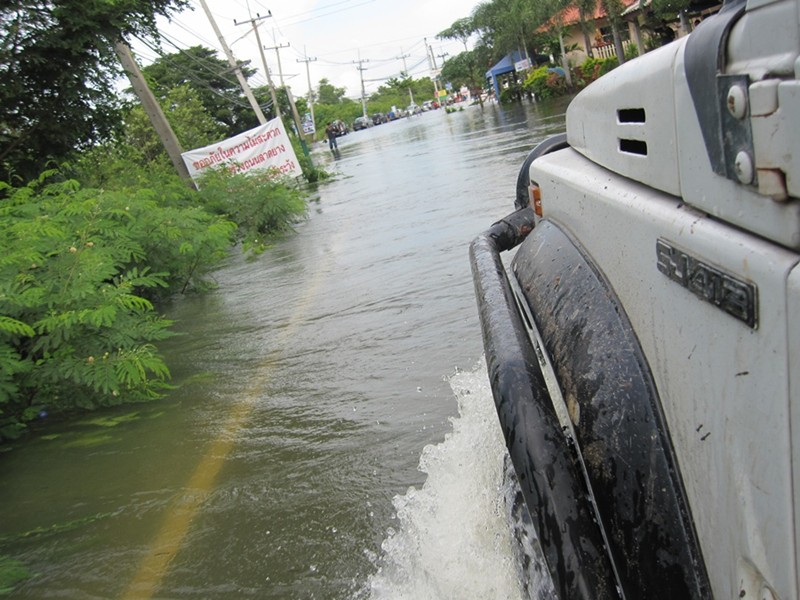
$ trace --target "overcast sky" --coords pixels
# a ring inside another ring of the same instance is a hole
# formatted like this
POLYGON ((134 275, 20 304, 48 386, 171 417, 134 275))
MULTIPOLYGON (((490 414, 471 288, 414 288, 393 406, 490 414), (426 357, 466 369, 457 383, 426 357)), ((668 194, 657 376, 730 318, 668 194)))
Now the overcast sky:
MULTIPOLYGON (((406 70, 415 78, 431 75, 424 40, 432 47, 437 66, 441 66, 442 54, 453 56, 464 49, 462 42, 437 40, 434 36, 458 19, 469 16, 479 0, 205 0, 236 59, 249 60, 258 73, 249 80, 253 88, 267 83, 250 19, 271 14, 270 18, 263 19, 259 29, 262 45, 268 48, 280 46, 280 70, 295 96, 304 96, 308 90, 306 64, 297 59, 317 58, 308 64, 312 88, 317 88, 320 79, 325 78, 337 87, 345 87, 347 97, 360 98, 361 82, 357 62, 361 58, 367 96, 375 91, 386 79, 406 70)), ((170 22, 162 19, 158 24, 163 36, 162 50, 167 53, 177 52, 176 46, 182 48, 201 45, 219 50, 219 58, 225 59, 221 46, 198 0, 191 0, 192 10, 183 11, 170 22)), ((153 62, 158 53, 136 40, 130 40, 141 64, 153 62)), ((280 85, 277 51, 269 48, 265 54, 274 83, 280 85)))

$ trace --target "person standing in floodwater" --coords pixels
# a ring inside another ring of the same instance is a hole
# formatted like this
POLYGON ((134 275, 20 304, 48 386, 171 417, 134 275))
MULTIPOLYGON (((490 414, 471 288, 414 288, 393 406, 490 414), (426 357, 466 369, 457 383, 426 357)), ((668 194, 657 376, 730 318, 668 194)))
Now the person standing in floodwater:
POLYGON ((326 128, 326 135, 328 139, 329 146, 331 150, 338 150, 338 145, 336 140, 337 134, 336 130, 331 122, 329 122, 326 128))

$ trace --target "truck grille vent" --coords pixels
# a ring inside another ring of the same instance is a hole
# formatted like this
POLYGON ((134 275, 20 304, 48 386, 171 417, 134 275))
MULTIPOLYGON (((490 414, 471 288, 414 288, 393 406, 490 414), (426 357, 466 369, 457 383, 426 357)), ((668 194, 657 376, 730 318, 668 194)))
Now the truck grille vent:
MULTIPOLYGON (((646 123, 646 114, 644 108, 628 108, 617 110, 618 123, 625 129, 632 126, 642 125, 646 123)), ((648 152, 646 142, 638 139, 623 138, 619 138, 619 151, 625 153, 646 156, 648 152)))
POLYGON ((630 108, 628 109, 618 109, 617 113, 619 123, 645 123, 646 119, 645 108, 630 108))
POLYGON ((619 150, 623 152, 645 156, 647 155, 647 144, 645 141, 629 139, 619 139, 619 150))

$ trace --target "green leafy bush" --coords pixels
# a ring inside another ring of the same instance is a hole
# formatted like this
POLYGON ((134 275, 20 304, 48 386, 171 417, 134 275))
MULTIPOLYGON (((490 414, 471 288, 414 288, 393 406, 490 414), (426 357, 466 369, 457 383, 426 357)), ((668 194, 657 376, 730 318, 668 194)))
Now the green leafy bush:
POLYGON ((588 58, 581 66, 584 76, 588 79, 587 83, 592 81, 609 72, 619 66, 619 60, 615 55, 614 57, 604 58, 588 58))
MULTIPOLYGON (((316 183, 330 178, 332 174, 324 169, 314 165, 311 157, 302 146, 299 139, 293 135, 289 135, 290 139, 304 177, 308 183, 316 183)), ((307 141, 306 148, 311 141, 311 137, 307 137, 307 141)))
POLYGON ((629 44, 625 49, 624 53, 626 61, 630 61, 639 56, 639 50, 637 44, 629 44))
POLYGON ((185 206, 189 190, 169 199, 147 187, 136 192, 84 189, 74 180, 55 181, 57 174, 50 172, 20 189, 0 182, 0 191, 5 197, 0 207, 0 242, 5 251, 0 256, 0 441, 18 436, 41 412, 58 413, 158 398, 168 386, 169 372, 155 344, 169 336, 170 322, 157 314, 150 298, 189 287, 222 258, 234 238, 235 224, 196 207, 185 206))
POLYGON ((227 170, 219 169, 207 174, 200 183, 199 199, 206 208, 216 214, 224 216, 238 224, 238 236, 245 249, 260 252, 266 248, 273 237, 285 232, 306 215, 307 205, 300 189, 290 186, 275 178, 267 171, 246 174, 230 174, 227 170))
POLYGON ((608 58, 587 58, 581 66, 574 69, 574 79, 577 87, 582 88, 619 66, 619 62, 617 57, 612 57, 608 58))
POLYGON ((567 94, 569 91, 564 75, 557 72, 547 65, 543 65, 530 73, 523 85, 526 91, 533 92, 538 99, 545 99, 567 94))

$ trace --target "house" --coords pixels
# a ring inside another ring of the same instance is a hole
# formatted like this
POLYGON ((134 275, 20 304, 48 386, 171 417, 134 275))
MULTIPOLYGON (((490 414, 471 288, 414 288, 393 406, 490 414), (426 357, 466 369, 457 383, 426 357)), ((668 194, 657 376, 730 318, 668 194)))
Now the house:
MULTIPOLYGON (((563 28, 564 46, 568 49, 567 56, 571 64, 580 66, 589 56, 588 47, 595 58, 604 58, 616 56, 613 39, 611 24, 601 2, 598 1, 595 6, 594 13, 585 17, 587 31, 584 33, 581 24, 581 16, 578 7, 574 5, 570 5, 555 15, 550 22, 551 26, 563 28)), ((634 36, 630 26, 620 29, 623 46, 625 50, 633 43, 634 36)), ((620 0, 626 11, 632 5, 640 0, 620 0)))
MULTIPOLYGON (((693 0, 688 10, 677 15, 669 22, 656 19, 650 9, 651 0, 621 0, 624 9, 621 15, 624 23, 619 32, 626 54, 632 46, 636 48, 638 54, 643 54, 648 50, 688 34, 697 20, 718 11, 722 4, 717 0, 693 0)), ((581 27, 580 13, 577 6, 571 5, 559 12, 549 23, 554 27, 563 27, 564 37, 564 45, 568 49, 567 56, 572 65, 581 65, 589 55, 587 48, 591 49, 592 56, 596 58, 606 58, 616 56, 611 25, 602 4, 598 1, 592 14, 586 18, 588 32, 584 33, 581 27)))
MULTIPOLYGON (((688 8, 669 21, 658 18, 651 7, 652 0, 620 0, 623 7, 619 32, 624 52, 628 55, 632 51, 639 55, 690 33, 694 25, 707 16, 719 11, 721 4, 719 0, 691 0, 688 8)), ((567 59, 572 66, 580 66, 590 55, 595 58, 606 58, 617 57, 611 22, 606 13, 601 1, 597 0, 593 12, 584 19, 586 24, 582 28, 580 11, 576 5, 570 5, 560 11, 545 25, 538 31, 556 30, 561 32, 567 59)), ((527 70, 537 64, 536 57, 529 57, 516 51, 507 55, 489 69, 485 75, 498 99, 501 91, 515 82, 524 81, 527 70)))

